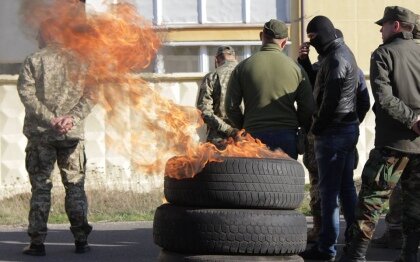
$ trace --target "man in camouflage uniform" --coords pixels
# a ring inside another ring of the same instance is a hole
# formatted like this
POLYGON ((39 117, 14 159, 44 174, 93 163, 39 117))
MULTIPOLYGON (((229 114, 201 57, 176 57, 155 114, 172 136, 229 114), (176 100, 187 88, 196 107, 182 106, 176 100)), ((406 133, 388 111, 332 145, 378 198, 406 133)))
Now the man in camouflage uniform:
MULTIPOLYGON (((401 197, 401 183, 398 183, 394 189, 390 197, 389 202, 389 209, 387 214, 385 218, 386 225, 386 229, 384 233, 381 237, 372 240, 370 245, 373 247, 382 248, 402 248, 402 231, 401 218, 402 214, 401 197)), ((417 45, 420 45, 420 15, 417 15, 417 20, 413 32, 413 38, 417 45)))
POLYGON ((238 129, 232 127, 227 117, 224 106, 225 95, 228 82, 231 74, 237 63, 234 49, 230 46, 219 46, 215 58, 215 65, 216 69, 205 76, 201 84, 197 104, 197 108, 201 110, 203 119, 207 126, 208 132, 207 141, 213 143, 220 149, 224 147, 223 142, 227 137, 234 136, 238 131, 238 129))
POLYGON ((356 213, 356 221, 352 226, 352 240, 340 261, 366 261, 365 256, 370 239, 371 239, 383 205, 400 179, 401 179, 403 242, 401 257, 397 261, 417 262, 417 251, 420 239, 420 89, 420 47, 414 43, 412 32, 415 21, 415 14, 406 8, 395 6, 385 7, 384 17, 375 23, 381 26, 383 44, 376 49, 371 56, 370 77, 373 94, 375 99, 374 112, 376 116, 376 125, 375 148, 371 151, 362 174, 362 186, 358 198, 358 207, 356 213))
POLYGON ((87 220, 87 211, 88 205, 84 188, 86 162, 83 139, 84 126, 83 121, 90 112, 92 107, 92 102, 88 98, 84 85, 83 77, 85 70, 74 55, 54 41, 53 35, 44 30, 40 30, 39 44, 42 49, 27 57, 24 62, 18 80, 18 92, 26 112, 24 123, 23 132, 28 139, 26 150, 26 167, 32 188, 32 196, 30 202, 28 233, 30 237, 30 245, 24 248, 23 253, 28 255, 41 256, 45 255, 44 243, 47 233, 47 224, 50 208, 52 183, 51 176, 56 162, 58 166, 65 189, 65 209, 71 225, 70 229, 75 239, 76 253, 83 253, 89 251, 87 237, 92 229, 87 220))

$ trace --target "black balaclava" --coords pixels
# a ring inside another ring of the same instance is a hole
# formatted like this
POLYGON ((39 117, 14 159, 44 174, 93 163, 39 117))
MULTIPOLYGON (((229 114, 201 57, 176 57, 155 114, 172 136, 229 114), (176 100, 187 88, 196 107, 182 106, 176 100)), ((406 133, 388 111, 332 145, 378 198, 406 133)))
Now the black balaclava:
POLYGON ((326 45, 337 38, 335 26, 332 23, 327 17, 323 16, 316 16, 308 23, 307 28, 307 33, 315 33, 318 35, 309 41, 309 42, 316 50, 320 55, 324 55, 324 49, 326 45))

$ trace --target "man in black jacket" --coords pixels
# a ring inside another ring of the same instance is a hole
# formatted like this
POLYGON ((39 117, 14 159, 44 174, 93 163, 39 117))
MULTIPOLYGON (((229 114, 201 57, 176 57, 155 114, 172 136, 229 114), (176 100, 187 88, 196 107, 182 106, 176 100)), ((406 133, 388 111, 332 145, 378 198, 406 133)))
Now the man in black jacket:
POLYGON ((319 179, 319 188, 321 199, 321 231, 317 244, 301 254, 304 259, 334 261, 336 253, 336 244, 339 233, 339 198, 340 198, 345 219, 348 226, 354 222, 354 210, 357 197, 353 180, 354 154, 359 134, 359 122, 356 107, 356 93, 358 82, 358 67, 353 54, 341 38, 337 36, 335 27, 326 16, 316 16, 308 23, 307 32, 310 43, 323 58, 315 80, 314 95, 316 101, 317 109, 311 130, 315 137, 315 155, 318 167, 319 179))
MULTIPOLYGON (((309 173, 310 185, 310 203, 309 203, 313 219, 313 227, 308 230, 307 239, 307 243, 316 242, 321 229, 321 203, 318 185, 319 178, 318 171, 318 166, 315 158, 314 143, 314 136, 312 133, 308 133, 305 145, 305 152, 303 156, 303 162, 309 173)), ((358 72, 359 80, 357 90, 356 101, 356 109, 360 124, 364 119, 366 114, 370 108, 370 101, 369 94, 364 77, 363 71, 359 67, 358 72)), ((309 43, 305 42, 300 46, 299 50, 298 63, 304 68, 308 75, 312 86, 314 86, 317 73, 323 60, 322 56, 318 55, 318 61, 312 64, 309 58, 309 43)), ((355 153, 355 162, 354 169, 357 169, 358 159, 357 147, 355 153)), ((337 37, 344 39, 342 32, 338 29, 336 29, 337 37)))
POLYGON ((381 28, 383 43, 371 55, 370 78, 373 93, 375 100, 374 109, 376 125, 375 148, 371 151, 362 173, 362 187, 359 193, 356 220, 352 227, 352 238, 351 243, 341 261, 366 261, 365 256, 368 245, 371 239, 384 202, 388 199, 393 189, 401 178, 402 200, 403 247, 401 257, 396 261, 417 262, 417 251, 420 240, 420 48, 413 40, 412 32, 415 21, 415 14, 406 8, 395 6, 385 7, 383 18, 376 22, 381 28))

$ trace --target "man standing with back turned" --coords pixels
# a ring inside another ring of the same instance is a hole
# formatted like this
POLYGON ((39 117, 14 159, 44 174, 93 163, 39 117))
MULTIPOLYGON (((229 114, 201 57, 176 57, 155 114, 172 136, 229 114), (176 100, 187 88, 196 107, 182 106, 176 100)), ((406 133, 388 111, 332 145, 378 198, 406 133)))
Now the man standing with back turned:
POLYGON ((216 69, 205 76, 201 84, 197 104, 197 108, 202 112, 202 116, 208 130, 207 141, 212 143, 221 149, 225 146, 223 142, 227 137, 235 136, 238 131, 238 129, 232 127, 227 117, 224 104, 226 91, 230 76, 237 63, 234 49, 230 46, 220 46, 217 50, 215 58, 215 65, 216 69))
POLYGON ((403 244, 401 256, 397 261, 417 262, 417 251, 420 239, 420 77, 420 48, 413 40, 412 32, 415 21, 415 14, 406 8, 395 6, 385 7, 383 18, 376 22, 381 28, 383 43, 371 55, 370 79, 375 102, 373 109, 376 117, 376 126, 375 147, 371 152, 362 172, 362 186, 358 198, 358 204, 356 212, 356 220, 352 227, 352 240, 350 245, 340 261, 366 261, 365 255, 379 217, 383 204, 389 197, 397 183, 401 178, 402 194, 402 204, 403 244))
MULTIPOLYGON (((65 190, 65 209, 71 225, 70 229, 75 239, 76 253, 84 253, 90 250, 87 241, 87 237, 92 229, 87 220, 87 201, 84 187, 86 162, 83 139, 84 125, 84 119, 90 112, 93 105, 87 94, 84 84, 85 69, 80 65, 80 61, 69 51, 62 47, 54 34, 44 27, 40 31, 38 41, 41 49, 25 59, 19 76, 17 88, 21 100, 25 108, 25 116, 23 132, 28 139, 26 150, 26 167, 31 185, 32 196, 30 202, 28 233, 30 237, 30 245, 24 248, 23 253, 34 256, 46 256, 44 243, 47 233, 47 225, 51 203, 52 175, 55 163, 57 163, 65 190)), ((45 22, 43 26, 49 26, 45 22)))
POLYGON ((255 138, 259 139, 272 150, 281 149, 292 158, 296 159, 298 155, 297 148, 297 128, 302 127, 305 131, 309 129, 314 108, 314 104, 311 87, 306 72, 282 51, 286 45, 288 36, 288 29, 285 23, 278 20, 272 19, 265 24, 260 36, 262 46, 260 51, 238 64, 232 73, 230 81, 227 89, 225 106, 227 115, 235 127, 239 129, 243 128, 255 138), (244 105, 244 113, 239 109, 243 98, 244 105), (297 109, 293 106, 296 101, 297 109))

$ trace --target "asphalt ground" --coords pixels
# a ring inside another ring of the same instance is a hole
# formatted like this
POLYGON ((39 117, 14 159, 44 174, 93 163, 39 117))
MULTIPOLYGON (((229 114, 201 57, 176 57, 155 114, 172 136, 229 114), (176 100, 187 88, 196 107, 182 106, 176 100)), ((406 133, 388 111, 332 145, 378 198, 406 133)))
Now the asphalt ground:
MULTIPOLYGON (((92 249, 91 252, 83 254, 75 254, 73 239, 69 229, 69 225, 49 225, 49 231, 46 243, 46 249, 47 255, 44 257, 33 257, 21 254, 23 247, 27 245, 29 239, 26 233, 26 227, 22 226, 0 226, 0 261, 33 261, 54 262, 67 261, 72 262, 87 261, 91 262, 98 261, 102 262, 121 261, 128 262, 132 261, 141 262, 149 262, 159 261, 161 249, 153 243, 152 230, 152 222, 93 223, 94 229, 89 238, 89 242, 92 249)), ((370 248, 367 255, 367 261, 392 261, 398 257, 400 251, 393 249, 386 249, 370 248)), ((376 230, 375 236, 381 235, 384 229, 384 223, 382 218, 376 230)), ((342 234, 339 239, 338 250, 338 256, 341 255, 343 244, 342 234)), ((312 221, 310 217, 307 217, 308 227, 312 227, 312 221)), ((342 223, 341 233, 344 231, 344 223, 342 223)))

